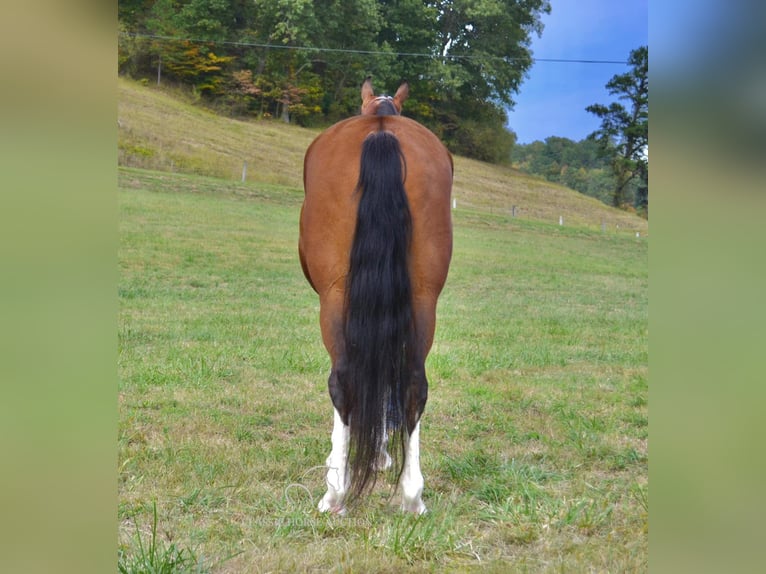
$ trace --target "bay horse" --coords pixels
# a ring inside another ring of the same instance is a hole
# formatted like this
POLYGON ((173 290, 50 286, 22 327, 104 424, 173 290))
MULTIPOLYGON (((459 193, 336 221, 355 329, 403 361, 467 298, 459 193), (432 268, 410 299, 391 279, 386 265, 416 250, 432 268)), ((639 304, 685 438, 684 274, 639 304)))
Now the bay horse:
POLYGON ((452 227, 450 207, 453 170, 452 156, 434 134, 415 121, 399 115, 410 90, 406 82, 400 86, 394 97, 375 96, 369 76, 362 85, 362 114, 340 121, 323 132, 310 145, 304 157, 304 199, 300 216, 299 258, 305 277, 319 296, 321 337, 332 362, 328 386, 334 413, 331 451, 327 459, 326 493, 317 506, 320 511, 344 514, 349 503, 373 488, 376 472, 393 466, 388 450, 390 437, 402 499, 401 509, 419 514, 427 510, 422 500, 423 482, 419 459, 419 428, 429 389, 424 364, 434 339, 437 300, 445 283, 452 254, 452 227))

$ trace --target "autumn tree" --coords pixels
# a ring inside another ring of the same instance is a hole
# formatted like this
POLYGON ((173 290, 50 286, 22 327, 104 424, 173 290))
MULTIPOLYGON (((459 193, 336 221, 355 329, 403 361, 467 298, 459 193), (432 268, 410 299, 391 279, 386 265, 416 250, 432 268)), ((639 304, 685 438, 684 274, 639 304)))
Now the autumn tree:
POLYGON ((615 180, 615 185, 612 197, 612 205, 619 207, 632 203, 643 210, 648 209, 648 46, 643 46, 631 51, 628 62, 631 67, 629 72, 613 76, 606 85, 608 92, 627 103, 627 107, 618 101, 608 105, 596 104, 586 107, 587 111, 601 118, 601 127, 588 137, 599 142, 603 152, 611 161, 611 165, 615 180), (631 185, 635 188, 634 197, 630 198, 628 192, 631 185))

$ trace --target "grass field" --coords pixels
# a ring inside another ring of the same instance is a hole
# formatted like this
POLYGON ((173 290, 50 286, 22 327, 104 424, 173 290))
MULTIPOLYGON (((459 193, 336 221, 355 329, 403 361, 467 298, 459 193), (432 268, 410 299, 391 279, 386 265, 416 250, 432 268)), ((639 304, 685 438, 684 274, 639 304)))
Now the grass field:
MULTIPOLYGON (((121 569, 135 573, 150 562, 166 566, 165 572, 493 572, 642 572, 648 568, 648 238, 602 231, 592 224, 558 226, 547 218, 511 218, 504 209, 455 209, 455 250, 450 275, 439 306, 436 340, 427 364, 431 387, 420 436, 427 514, 418 518, 397 512, 384 480, 366 502, 344 518, 319 515, 315 505, 324 492, 323 463, 329 451, 333 412, 325 386, 330 364, 320 341, 317 298, 303 278, 297 258, 297 223, 302 193, 296 183, 275 178, 243 182, 120 167, 119 402, 119 541, 121 569)), ((492 192, 476 192, 472 206, 492 206, 492 192)))

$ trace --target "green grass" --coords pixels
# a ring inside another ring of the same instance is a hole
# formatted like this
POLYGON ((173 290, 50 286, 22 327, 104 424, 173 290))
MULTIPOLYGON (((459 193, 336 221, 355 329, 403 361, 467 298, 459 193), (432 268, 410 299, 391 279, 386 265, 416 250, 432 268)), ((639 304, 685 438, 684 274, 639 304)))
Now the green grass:
POLYGON ((152 504, 152 521, 148 535, 144 536, 137 523, 134 541, 136 546, 132 552, 127 552, 121 548, 118 558, 118 570, 120 574, 178 574, 195 573, 202 574, 209 571, 198 559, 193 552, 186 548, 179 549, 173 542, 167 544, 158 537, 158 521, 156 504, 152 504))
POLYGON ((302 194, 297 183, 249 182, 120 168, 119 399, 119 547, 124 564, 147 553, 147 524, 158 556, 193 558, 194 567, 215 572, 331 571, 348 572, 453 571, 537 572, 582 571, 634 572, 647 570, 648 530, 648 238, 509 216, 501 210, 455 210, 455 249, 450 275, 439 305, 436 339, 427 367, 431 385, 421 436, 427 514, 418 518, 398 513, 385 481, 346 518, 319 515, 315 505, 324 492, 323 463, 329 451, 333 412, 325 386, 330 364, 320 340, 317 298, 303 278, 297 256, 297 222, 302 194))

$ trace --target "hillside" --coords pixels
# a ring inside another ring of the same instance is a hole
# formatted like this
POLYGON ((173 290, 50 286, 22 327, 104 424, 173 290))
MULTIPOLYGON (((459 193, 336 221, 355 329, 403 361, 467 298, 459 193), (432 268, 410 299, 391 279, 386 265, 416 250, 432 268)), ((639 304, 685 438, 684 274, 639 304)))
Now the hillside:
MULTIPOLYGON (((243 163, 247 161, 247 181, 302 188, 302 163, 305 150, 319 131, 302 128, 273 121, 242 121, 220 116, 193 104, 187 96, 174 94, 119 77, 118 83, 118 160, 120 165, 133 167, 198 174, 239 181, 242 175, 243 163)), ((510 214, 515 205, 517 217, 556 224, 562 216, 566 225, 599 228, 603 223, 607 230, 648 233, 648 222, 632 214, 612 208, 572 190, 508 168, 455 156, 455 174, 453 194, 458 208, 510 214)))

